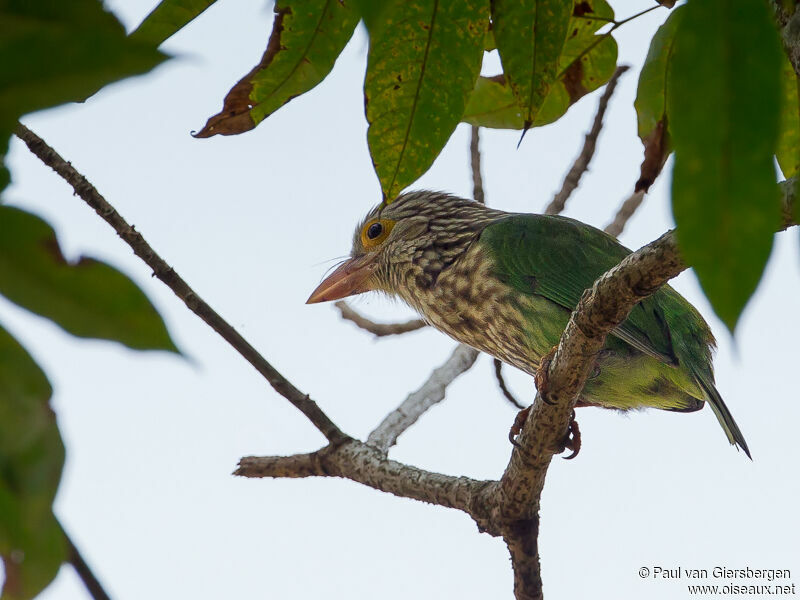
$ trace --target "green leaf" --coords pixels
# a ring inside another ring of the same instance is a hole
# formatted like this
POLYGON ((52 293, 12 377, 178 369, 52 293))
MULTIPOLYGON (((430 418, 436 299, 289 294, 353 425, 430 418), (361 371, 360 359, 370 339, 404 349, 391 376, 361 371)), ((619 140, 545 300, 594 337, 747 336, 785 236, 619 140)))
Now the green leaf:
POLYGON ((52 504, 58 488, 64 461, 64 449, 53 413, 48 404, 52 391, 45 375, 21 345, 4 329, 0 326, 0 555, 3 559, 6 577, 2 598, 11 600, 33 598, 54 579, 62 562, 66 559, 66 546, 63 534, 52 512, 52 504))
POLYGON ((676 32, 671 69, 668 76, 667 112, 676 155, 672 188, 673 211, 678 228, 678 239, 684 258, 694 267, 700 282, 716 313, 732 332, 746 303, 756 288, 771 250, 775 231, 779 222, 780 209, 773 158, 777 142, 779 122, 781 51, 776 31, 766 4, 762 2, 738 2, 733 10, 728 0, 690 0, 676 32))
POLYGON ((478 126, 500 129, 522 129, 524 125, 524 120, 521 109, 516 101, 510 87, 505 80, 505 76, 501 74, 493 77, 479 77, 466 105, 462 121, 478 126))
POLYGON ((271 35, 261 61, 228 92, 221 112, 209 118, 205 126, 195 137, 206 138, 217 134, 232 135, 248 131, 289 101, 313 88, 325 78, 334 66, 335 61, 350 39, 359 20, 358 12, 352 7, 352 0, 278 0, 275 5, 275 18, 271 35))
POLYGON ((666 120, 667 72, 669 68, 674 47, 675 33, 683 15, 683 7, 679 7, 672 12, 664 23, 659 27, 651 41, 645 61, 640 74, 634 106, 637 112, 638 134, 643 141, 655 131, 661 121, 666 120))
POLYGON ((18 118, 24 114, 70 101, 83 100, 108 83, 132 75, 147 72, 166 58, 151 45, 130 40, 118 20, 96 0, 82 0, 35 2, 27 0, 0 0, 0 138, 4 139, 10 135, 18 118))
POLYGON ((12 207, 0 206, 0 294, 31 311, 51 319, 67 331, 77 336, 115 340, 135 349, 160 349, 178 352, 161 318, 146 297, 132 281, 111 266, 89 258, 82 258, 74 264, 68 264, 61 252, 53 229, 38 217, 12 207))
POLYGON ((558 62, 566 40, 573 4, 562 0, 495 0, 491 3, 493 30, 504 73, 521 108, 526 128, 531 125, 559 71, 558 62))
MULTIPOLYGON (((580 2, 570 23, 569 33, 559 58, 557 78, 552 84, 531 126, 536 127, 554 122, 566 113, 570 106, 608 81, 616 68, 617 47, 615 40, 609 35, 595 35, 596 31, 613 18, 613 11, 604 0, 595 0, 591 2, 580 2)), ((479 78, 469 100, 462 120, 474 125, 506 129, 522 129, 526 126, 523 113, 503 75, 479 78)))
POLYGON ((447 141, 461 118, 469 95, 479 74, 489 17, 488 3, 482 0, 394 0, 380 15, 380 22, 374 23, 370 31, 370 46, 365 85, 365 99, 370 153, 386 202, 394 199, 398 193, 428 169, 447 141))
POLYGON ((665 162, 672 150, 668 132, 666 99, 667 95, 667 78, 674 47, 675 34, 683 14, 683 7, 679 7, 672 12, 663 25, 659 27, 651 42, 639 79, 636 98, 634 104, 637 114, 638 134, 644 146, 644 160, 641 166, 640 177, 635 186, 636 191, 647 190, 660 173, 665 162))
POLYGON ((137 28, 129 35, 133 39, 146 42, 158 46, 197 17, 215 2, 215 0, 162 0, 147 16, 137 28))
POLYGON ((782 91, 780 121, 780 130, 778 143, 776 151, 776 157, 785 178, 796 176, 800 170, 800 99, 797 92, 800 87, 800 80, 797 76, 787 56, 784 55, 781 77, 781 87, 782 91))

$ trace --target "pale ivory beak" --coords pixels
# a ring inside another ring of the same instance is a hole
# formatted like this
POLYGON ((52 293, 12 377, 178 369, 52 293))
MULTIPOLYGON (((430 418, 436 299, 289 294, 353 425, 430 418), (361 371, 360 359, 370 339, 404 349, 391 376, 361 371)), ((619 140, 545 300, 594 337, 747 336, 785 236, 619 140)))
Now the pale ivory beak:
POLYGON ((320 284, 312 293, 305 304, 310 304, 335 300, 372 290, 367 281, 377 268, 376 258, 378 254, 368 254, 358 257, 349 259, 342 264, 324 280, 320 284))

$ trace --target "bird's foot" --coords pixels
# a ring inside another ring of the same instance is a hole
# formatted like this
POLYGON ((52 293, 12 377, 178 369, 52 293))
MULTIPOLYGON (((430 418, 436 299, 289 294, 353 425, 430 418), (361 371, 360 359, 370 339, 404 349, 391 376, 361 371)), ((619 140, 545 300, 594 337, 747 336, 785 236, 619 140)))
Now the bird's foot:
POLYGON ((515 438, 520 434, 533 405, 531 405, 518 412, 510 429, 508 438, 511 444, 517 448, 521 447, 515 438))
POLYGON ((572 451, 571 455, 562 458, 568 460, 574 459, 579 453, 581 446, 581 432, 575 417, 575 410, 572 409, 566 435, 561 447, 560 452, 563 452, 568 449, 572 451))
POLYGON ((550 365, 557 350, 558 346, 554 346, 549 352, 540 359, 540 365, 535 374, 534 379, 537 390, 545 403, 550 405, 554 405, 546 397, 548 385, 548 373, 550 365))

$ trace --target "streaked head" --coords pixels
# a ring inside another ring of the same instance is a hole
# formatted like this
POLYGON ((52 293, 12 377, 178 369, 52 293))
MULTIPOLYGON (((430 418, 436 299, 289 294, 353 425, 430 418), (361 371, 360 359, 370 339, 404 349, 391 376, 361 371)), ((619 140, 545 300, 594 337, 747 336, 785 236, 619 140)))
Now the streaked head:
POLYGON ((338 299, 372 290, 396 293, 400 286, 409 285, 424 286, 434 281, 440 272, 458 258, 488 222, 502 213, 489 209, 478 203, 439 192, 419 191, 401 195, 390 205, 372 209, 355 230, 350 258, 343 263, 314 290, 306 303, 315 303, 338 299))

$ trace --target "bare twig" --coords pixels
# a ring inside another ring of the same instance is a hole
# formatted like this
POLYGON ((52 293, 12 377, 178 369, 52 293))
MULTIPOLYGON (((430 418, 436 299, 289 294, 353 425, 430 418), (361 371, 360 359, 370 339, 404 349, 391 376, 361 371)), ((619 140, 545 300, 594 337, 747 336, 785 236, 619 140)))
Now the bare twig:
POLYGON ((109 596, 98 579, 93 572, 91 568, 86 562, 77 547, 62 526, 62 531, 67 544, 67 560, 73 567, 91 596, 95 600, 110 600, 109 596))
POLYGON ((590 131, 586 134, 583 148, 565 177, 561 189, 546 208, 544 212, 551 215, 562 212, 570 195, 577 187, 583 174, 587 169, 594 154, 598 137, 602 129, 604 116, 610 99, 615 89, 619 78, 629 67, 624 65, 618 67, 609 80, 599 101, 597 111, 590 131))
POLYGON ((412 425, 431 407, 444 399, 447 387, 459 376, 471 368, 478 356, 478 351, 460 343, 454 350, 450 357, 439 367, 435 369, 423 385, 417 390, 409 395, 403 403, 386 417, 368 437, 367 443, 385 454, 395 444, 398 437, 412 425))
POLYGON ((481 170, 481 158, 479 146, 480 130, 479 126, 473 125, 471 127, 470 152, 470 157, 473 185, 473 199, 481 204, 485 204, 485 198, 481 170))
POLYGON ((391 323, 389 324, 377 323, 363 316, 350 307, 344 300, 336 301, 334 306, 339 309, 342 319, 347 320, 352 322, 360 328, 369 332, 378 337, 401 334, 417 330, 426 327, 426 323, 420 319, 415 319, 400 323, 391 323))
POLYGON ((264 358, 228 323, 192 290, 189 286, 153 249, 144 239, 105 199, 90 182, 38 136, 20 123, 15 133, 42 162, 49 166, 72 186, 76 194, 97 212, 153 271, 154 275, 167 285, 187 306, 221 336, 267 380, 274 389, 288 400, 305 415, 330 442, 337 443, 349 438, 330 419, 309 396, 299 390, 282 375, 264 358))
POLYGON ((502 393, 509 402, 517 408, 521 410, 525 408, 513 395, 507 387, 502 374, 503 362, 495 358, 493 361, 495 376, 502 393))
POLYGON ((627 222, 639 207, 643 200, 645 194, 645 190, 639 190, 630 195, 622 204, 619 209, 612 222, 607 225, 604 231, 612 236, 617 237, 622 233, 627 222))

